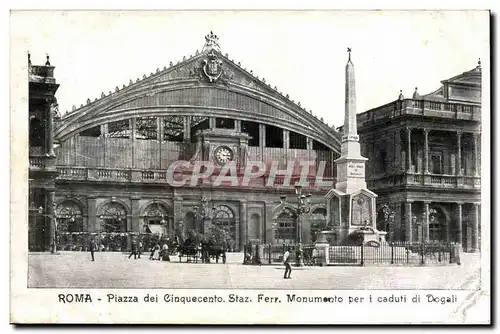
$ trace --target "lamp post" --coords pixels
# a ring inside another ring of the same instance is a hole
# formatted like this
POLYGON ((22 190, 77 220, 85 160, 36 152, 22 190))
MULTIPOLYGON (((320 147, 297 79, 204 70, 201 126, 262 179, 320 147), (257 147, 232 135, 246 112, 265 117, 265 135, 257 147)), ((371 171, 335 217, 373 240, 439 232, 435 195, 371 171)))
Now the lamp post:
MULTIPOLYGON (((311 202, 310 200, 311 194, 303 195, 302 192, 302 186, 299 184, 295 184, 295 193, 297 197, 297 206, 296 210, 297 216, 297 237, 298 249, 296 253, 296 261, 295 266, 300 267, 304 266, 303 260, 302 237, 302 215, 305 213, 309 213, 311 208, 311 202)), ((286 196, 281 194, 280 198, 282 205, 286 200, 286 196)))

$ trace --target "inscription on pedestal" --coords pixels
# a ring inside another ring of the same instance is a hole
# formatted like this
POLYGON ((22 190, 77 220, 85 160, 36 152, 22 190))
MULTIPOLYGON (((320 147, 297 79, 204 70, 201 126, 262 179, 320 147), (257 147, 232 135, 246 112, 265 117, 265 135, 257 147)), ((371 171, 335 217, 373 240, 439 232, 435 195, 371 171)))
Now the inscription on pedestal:
POLYGON ((348 177, 364 177, 365 175, 365 169, 364 171, 365 166, 364 163, 357 163, 349 162, 347 166, 347 173, 348 177))

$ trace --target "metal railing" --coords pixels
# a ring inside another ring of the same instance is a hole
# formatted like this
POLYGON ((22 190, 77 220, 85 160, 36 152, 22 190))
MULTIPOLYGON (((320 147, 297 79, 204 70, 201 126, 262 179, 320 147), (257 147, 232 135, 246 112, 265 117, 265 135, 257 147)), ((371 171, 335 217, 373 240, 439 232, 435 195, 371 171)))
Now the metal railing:
POLYGON ((380 243, 375 246, 359 245, 351 245, 329 246, 329 265, 357 265, 361 266, 365 265, 374 264, 409 265, 442 264, 442 265, 452 263, 454 259, 453 253, 455 248, 453 243, 433 242, 391 242, 387 243, 380 243))

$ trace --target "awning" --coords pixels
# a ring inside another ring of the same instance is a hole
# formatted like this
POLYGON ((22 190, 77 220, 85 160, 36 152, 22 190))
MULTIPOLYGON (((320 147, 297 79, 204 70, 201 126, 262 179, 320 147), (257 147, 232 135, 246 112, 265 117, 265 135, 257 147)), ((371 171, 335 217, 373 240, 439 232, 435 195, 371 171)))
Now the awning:
POLYGON ((162 225, 158 225, 152 224, 146 226, 146 231, 147 233, 158 234, 163 235, 165 231, 164 232, 164 228, 162 225))

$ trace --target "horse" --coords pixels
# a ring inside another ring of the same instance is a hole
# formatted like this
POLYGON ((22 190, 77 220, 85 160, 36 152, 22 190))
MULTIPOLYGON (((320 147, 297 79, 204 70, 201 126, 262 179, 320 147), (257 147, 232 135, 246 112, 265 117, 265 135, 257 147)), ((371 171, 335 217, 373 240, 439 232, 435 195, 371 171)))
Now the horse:
POLYGON ((206 250, 208 259, 213 258, 217 261, 215 262, 218 263, 221 256, 224 265, 226 262, 226 258, 227 246, 226 248, 224 244, 221 244, 214 241, 216 240, 210 239, 207 243, 207 245, 206 250))
POLYGON ((187 262, 191 262, 188 260, 193 259, 194 259, 196 263, 198 260, 198 253, 199 249, 195 242, 192 241, 188 239, 182 245, 178 246, 179 258, 179 262, 181 262, 182 257, 185 256, 187 261, 187 262))

